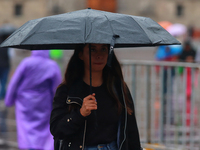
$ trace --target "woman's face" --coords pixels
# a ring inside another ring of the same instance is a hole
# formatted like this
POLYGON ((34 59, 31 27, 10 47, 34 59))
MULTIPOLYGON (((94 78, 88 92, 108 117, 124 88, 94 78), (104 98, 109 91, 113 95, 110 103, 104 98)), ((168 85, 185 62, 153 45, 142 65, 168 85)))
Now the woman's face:
MULTIPOLYGON (((92 72, 101 72, 107 63, 108 55, 108 46, 105 44, 91 44, 91 58, 92 72)), ((79 53, 79 57, 82 61, 83 59, 85 70, 89 70, 89 44, 86 44, 84 48, 83 47, 83 52, 81 52, 79 53)))

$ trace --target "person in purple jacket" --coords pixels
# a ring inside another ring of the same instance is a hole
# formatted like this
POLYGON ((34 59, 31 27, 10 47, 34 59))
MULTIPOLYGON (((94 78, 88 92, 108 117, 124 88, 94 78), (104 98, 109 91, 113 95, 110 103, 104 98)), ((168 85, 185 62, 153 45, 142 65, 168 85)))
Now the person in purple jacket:
POLYGON ((18 140, 18 145, 19 149, 48 150, 53 150, 53 138, 50 132, 49 126, 50 115, 52 108, 52 104, 55 91, 57 87, 61 82, 62 77, 60 69, 56 62, 50 59, 48 50, 38 50, 36 51, 32 51, 32 55, 24 59, 17 68, 8 86, 5 101, 6 106, 11 106, 15 105, 16 117, 17 128, 18 140))

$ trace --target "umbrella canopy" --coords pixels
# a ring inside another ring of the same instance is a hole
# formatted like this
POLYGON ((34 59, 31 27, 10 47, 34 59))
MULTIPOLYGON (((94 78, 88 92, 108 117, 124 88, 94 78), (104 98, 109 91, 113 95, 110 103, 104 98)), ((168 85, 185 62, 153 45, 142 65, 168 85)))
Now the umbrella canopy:
POLYGON ((177 23, 175 24, 174 24, 168 27, 167 30, 172 36, 179 36, 183 35, 187 33, 187 27, 186 26, 182 24, 177 23))
POLYGON ((76 11, 63 14, 46 17, 29 21, 22 26, 11 35, 6 41, 1 44, 1 47, 13 47, 17 48, 34 50, 39 49, 73 49, 76 44, 88 43, 109 44, 113 43, 113 36, 116 35, 114 41, 115 47, 128 47, 151 46, 166 45, 177 44, 181 44, 164 29, 157 23, 150 18, 135 16, 96 10, 90 9, 85 9, 83 10, 76 11))
POLYGON ((50 50, 50 57, 54 59, 61 59, 63 56, 63 51, 59 49, 54 49, 50 50))
POLYGON ((170 58, 174 56, 178 56, 182 51, 183 47, 180 45, 171 45, 167 46, 159 46, 157 50, 155 55, 156 59, 160 60, 164 60, 168 58, 170 58))
POLYGON ((168 27, 172 25, 172 23, 168 21, 161 21, 157 23, 163 27, 163 28, 167 30, 168 27))
POLYGON ((5 24, 1 26, 0 29, 0 36, 8 36, 12 34, 17 28, 11 24, 5 24))

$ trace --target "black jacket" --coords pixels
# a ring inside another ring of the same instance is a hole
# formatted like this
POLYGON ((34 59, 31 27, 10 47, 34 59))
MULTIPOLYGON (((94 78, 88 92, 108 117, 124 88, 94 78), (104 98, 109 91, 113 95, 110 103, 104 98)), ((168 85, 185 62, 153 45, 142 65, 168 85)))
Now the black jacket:
MULTIPOLYGON (((85 130, 87 123, 86 118, 81 115, 79 110, 82 104, 82 100, 79 96, 81 89, 82 85, 82 81, 78 81, 68 90, 65 85, 60 86, 57 90, 54 99, 52 113, 51 111, 50 128, 51 132, 54 137, 54 146, 55 150, 83 150, 84 144, 85 130)), ((135 115, 136 114, 128 115, 125 108, 124 108, 120 116, 118 132, 117 143, 120 150, 141 150, 138 130, 135 115)), ((116 93, 120 98, 121 103, 125 107, 123 97, 123 92, 121 86, 118 84, 115 89, 116 93)), ((132 109, 134 110, 133 102, 132 104, 132 109)), ((129 91, 129 95, 132 101, 132 99, 129 91)))

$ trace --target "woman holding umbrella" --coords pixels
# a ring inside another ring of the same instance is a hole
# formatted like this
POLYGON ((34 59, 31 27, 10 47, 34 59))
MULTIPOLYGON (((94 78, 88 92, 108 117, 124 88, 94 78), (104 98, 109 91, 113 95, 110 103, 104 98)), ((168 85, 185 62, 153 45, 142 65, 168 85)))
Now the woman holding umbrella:
POLYGON ((140 145, 139 136, 135 118, 133 102, 129 91, 124 81, 119 63, 113 53, 113 48, 151 46, 181 44, 152 19, 148 18, 108 12, 90 9, 85 9, 63 14, 36 19, 28 22, 22 26, 5 41, 0 47, 11 47, 34 50, 49 49, 74 49, 77 44, 84 44, 78 46, 68 65, 64 80, 58 88, 54 98, 53 109, 51 115, 51 132, 54 136, 56 149, 70 149, 74 150, 81 149, 99 149, 108 147, 109 149, 130 150, 140 150, 140 145), (108 53, 108 46, 110 43, 110 50, 108 53), (111 59, 110 54, 113 54, 113 59, 111 59), (101 45, 93 44, 88 43, 98 43, 101 45), (90 80, 90 86, 88 86, 90 80), (108 66, 107 64, 108 57, 108 66))
POLYGON ((141 150, 139 135, 135 115, 133 102, 128 87, 124 81, 120 65, 114 53, 112 57, 111 64, 112 67, 108 67, 107 62, 109 50, 109 45, 103 44, 83 44, 76 47, 74 53, 69 62, 64 78, 64 80, 57 89, 54 99, 53 105, 53 109, 51 114, 50 127, 51 132, 54 137, 55 149, 63 150, 70 149, 77 150, 81 149, 88 150, 96 150, 99 148, 107 150, 111 149, 114 150, 141 150), (91 49, 91 73, 89 67, 89 49, 91 49), (92 94, 89 94, 90 88, 90 75, 92 75, 92 94))

